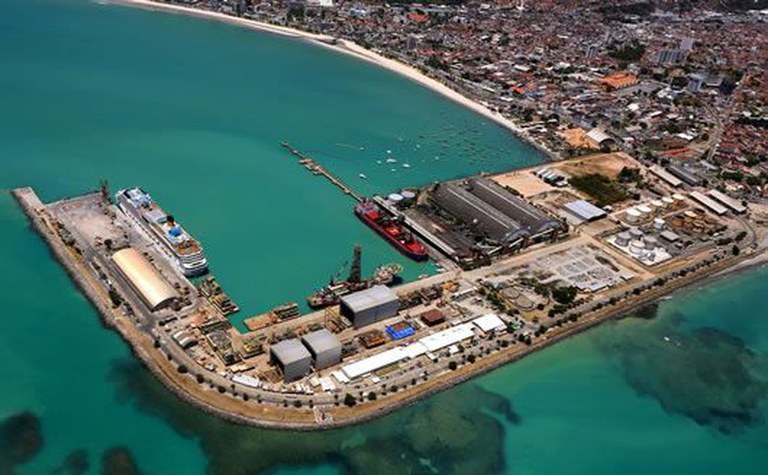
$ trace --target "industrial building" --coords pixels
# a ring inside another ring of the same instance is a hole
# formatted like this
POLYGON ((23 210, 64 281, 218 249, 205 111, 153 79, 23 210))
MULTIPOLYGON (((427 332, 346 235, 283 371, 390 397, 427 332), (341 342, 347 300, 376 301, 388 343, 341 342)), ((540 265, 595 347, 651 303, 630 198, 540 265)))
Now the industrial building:
POLYGON ((565 204, 564 209, 574 216, 583 221, 590 222, 604 218, 607 214, 604 210, 592 204, 585 200, 577 200, 565 204))
POLYGON ((694 172, 685 167, 681 165, 675 164, 671 164, 667 169, 670 173, 681 180, 685 183, 691 186, 699 186, 703 183, 703 179, 694 172))
POLYGON ((531 239, 535 239, 553 233, 562 225, 522 199, 514 195, 497 183, 487 178, 474 178, 469 181, 469 191, 473 194, 505 215, 528 233, 531 239))
POLYGON ((283 374, 284 381, 291 382, 299 379, 308 374, 311 370, 312 355, 298 339, 288 339, 271 346, 270 351, 271 360, 280 368, 283 374))
POLYGON ((336 364, 341 361, 342 349, 342 344, 335 335, 325 328, 307 334, 302 337, 302 342, 309 351, 314 361, 315 369, 320 370, 336 364))
POLYGON ((112 260, 118 270, 151 311, 156 311, 169 305, 179 297, 176 291, 150 262, 145 256, 135 249, 130 247, 119 250, 112 255, 112 260))
POLYGON ((347 295, 341 298, 340 312, 351 321, 359 328, 396 315, 399 309, 399 299, 395 292, 388 287, 382 285, 378 285, 365 290, 347 295))
POLYGON ((675 188, 679 188, 683 184, 682 180, 671 174, 659 166, 658 165, 654 165, 649 168, 650 172, 666 182, 670 185, 675 188))
POLYGON ((433 196, 436 204, 458 218, 467 225, 480 231, 492 239, 507 246, 513 246, 520 243, 529 236, 528 232, 512 219, 456 183, 448 183, 438 185, 433 196))
POLYGON ((723 215, 727 213, 727 209, 723 206, 722 206, 717 202, 702 193, 697 191, 693 191, 688 195, 693 199, 707 208, 712 212, 718 215, 723 215))
POLYGON ((738 200, 734 199, 727 195, 717 190, 709 190, 708 195, 732 210, 734 212, 738 214, 746 213, 747 209, 738 200))

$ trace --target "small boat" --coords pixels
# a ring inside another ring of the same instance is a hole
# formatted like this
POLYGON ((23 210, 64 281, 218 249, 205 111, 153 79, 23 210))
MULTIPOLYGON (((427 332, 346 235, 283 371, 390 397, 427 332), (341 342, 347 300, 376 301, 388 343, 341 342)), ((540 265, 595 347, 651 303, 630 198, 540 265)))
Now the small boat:
POLYGON ((367 180, 367 176, 364 174, 361 173, 357 176, 362 179, 367 180))
POLYGON ((386 159, 386 162, 389 163, 396 163, 397 161, 397 160, 393 158, 390 158, 386 159))
POLYGON ((405 163, 401 165, 403 166, 401 167, 405 168, 409 168, 412 166, 409 164, 405 163))

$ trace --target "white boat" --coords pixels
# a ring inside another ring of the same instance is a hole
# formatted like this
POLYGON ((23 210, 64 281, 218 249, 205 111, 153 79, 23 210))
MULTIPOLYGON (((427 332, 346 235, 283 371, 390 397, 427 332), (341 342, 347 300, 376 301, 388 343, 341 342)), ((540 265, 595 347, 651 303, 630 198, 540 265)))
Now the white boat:
POLYGON ((410 168, 411 166, 410 164, 406 163, 402 164, 402 167, 405 168, 410 168))
POLYGON ((386 163, 396 163, 397 161, 396 159, 392 158, 388 158, 387 160, 386 158, 386 163))
POLYGON ((149 232, 150 235, 164 247, 171 260, 185 276, 190 277, 202 275, 208 271, 207 260, 202 246, 184 230, 174 217, 168 214, 153 201, 150 195, 140 188, 136 187, 125 190, 119 190, 115 196, 119 208, 149 232))
POLYGON ((360 173, 359 176, 359 178, 366 180, 367 180, 368 177, 364 174, 360 173))

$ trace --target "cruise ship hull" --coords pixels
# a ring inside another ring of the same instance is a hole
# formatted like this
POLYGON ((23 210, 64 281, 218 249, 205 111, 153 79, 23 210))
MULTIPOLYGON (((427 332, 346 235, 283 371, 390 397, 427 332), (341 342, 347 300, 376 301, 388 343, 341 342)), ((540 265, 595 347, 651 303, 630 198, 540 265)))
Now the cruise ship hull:
POLYGON ((125 190, 121 190, 116 193, 116 200, 119 209, 128 216, 134 219, 155 241, 159 243, 166 256, 178 269, 184 276, 189 278, 202 276, 208 273, 208 267, 207 260, 201 250, 200 255, 192 256, 179 256, 175 251, 172 246, 160 233, 142 214, 140 210, 125 196, 125 190))

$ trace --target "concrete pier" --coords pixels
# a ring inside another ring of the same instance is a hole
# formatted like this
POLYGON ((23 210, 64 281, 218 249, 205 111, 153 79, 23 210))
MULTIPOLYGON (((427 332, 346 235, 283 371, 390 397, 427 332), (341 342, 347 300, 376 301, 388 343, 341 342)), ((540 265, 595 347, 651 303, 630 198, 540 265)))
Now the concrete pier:
POLYGON ((289 150, 291 154, 299 158, 299 162, 315 175, 319 175, 324 177, 334 185, 341 189, 343 193, 351 197, 359 203, 364 201, 364 198, 356 192, 339 178, 332 174, 316 161, 310 157, 305 155, 297 149, 293 147, 287 142, 283 142, 281 146, 289 150))

